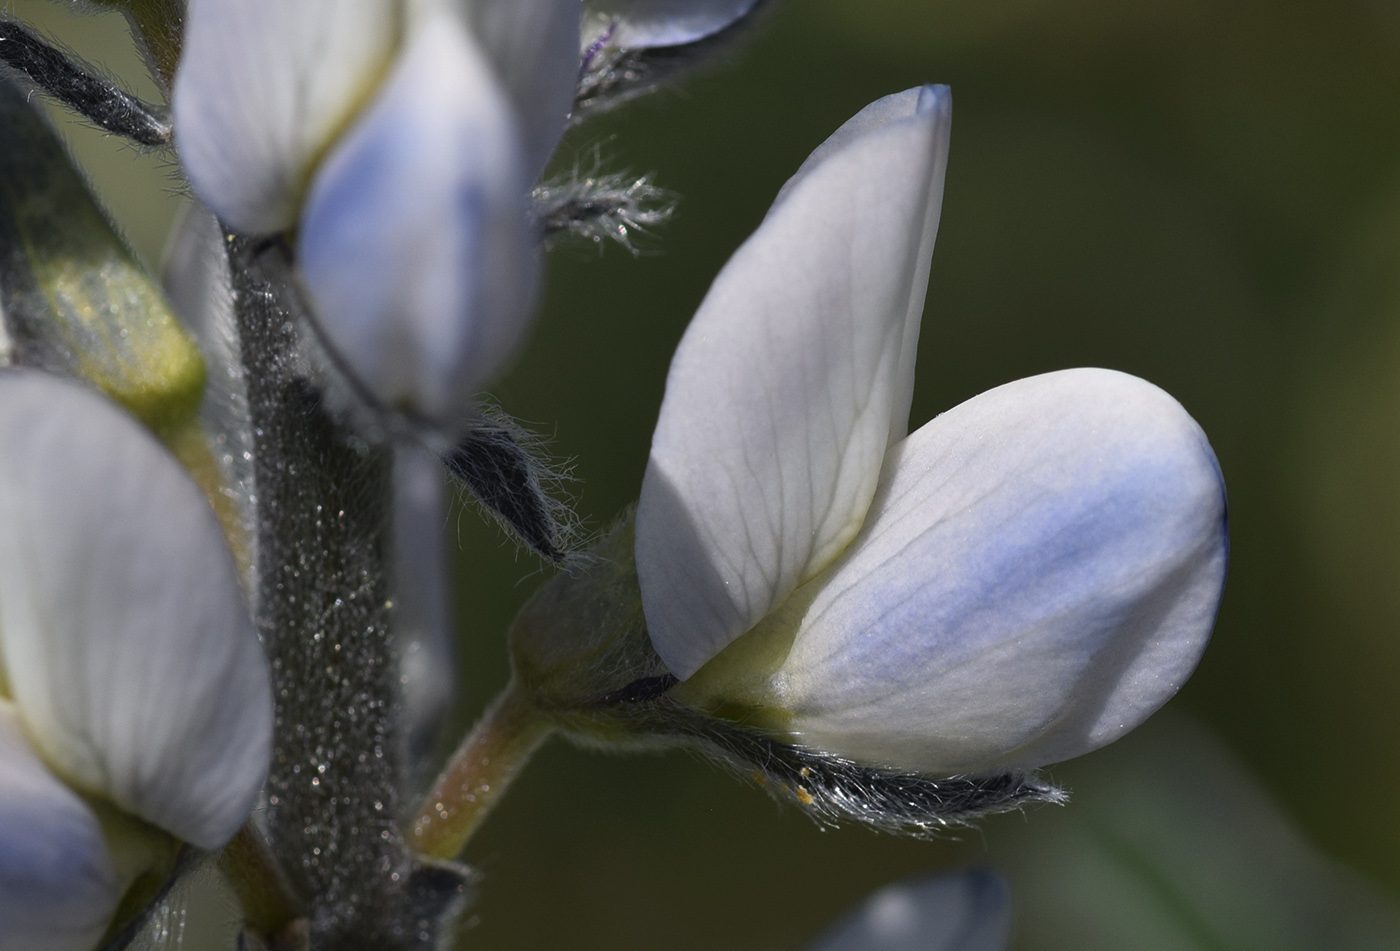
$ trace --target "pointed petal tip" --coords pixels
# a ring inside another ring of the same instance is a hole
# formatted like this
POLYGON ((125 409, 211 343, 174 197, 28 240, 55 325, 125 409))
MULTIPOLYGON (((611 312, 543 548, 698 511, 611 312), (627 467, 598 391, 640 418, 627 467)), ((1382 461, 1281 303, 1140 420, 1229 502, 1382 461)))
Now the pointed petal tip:
POLYGON ((652 642, 675 674, 685 678, 757 622, 839 553, 861 528, 888 446, 906 432, 918 335, 946 164, 947 87, 931 87, 929 115, 919 115, 920 88, 877 101, 845 124, 815 151, 779 194, 763 223, 724 266, 689 327, 673 359, 637 514, 637 561, 652 642))
POLYGON ((829 158, 848 150, 859 140, 893 126, 912 123, 925 130, 929 137, 920 146, 930 157, 931 175, 937 179, 936 188, 937 199, 941 203, 943 171, 946 165, 952 114, 952 93, 949 85, 927 84, 882 97, 869 104, 848 120, 811 153, 795 173, 781 188, 773 206, 775 211, 804 179, 829 158))
POLYGON ((951 89, 948 85, 940 84, 926 84, 919 88, 916 112, 922 116, 931 116, 951 120, 952 97, 951 89))

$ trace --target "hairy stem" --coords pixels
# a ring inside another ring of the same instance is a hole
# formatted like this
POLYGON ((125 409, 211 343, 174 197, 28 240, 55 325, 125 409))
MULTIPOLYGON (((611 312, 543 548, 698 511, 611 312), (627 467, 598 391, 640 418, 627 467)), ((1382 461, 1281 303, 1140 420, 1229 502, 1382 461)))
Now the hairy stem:
POLYGON ((395 822, 399 781, 396 655, 390 631, 387 573, 391 455, 387 447, 364 444, 327 413, 309 379, 297 339, 298 305, 264 251, 245 239, 234 237, 230 249, 242 357, 246 367, 254 441, 258 522, 257 623, 272 669, 276 724, 265 824, 272 852, 307 907, 312 946, 347 951, 431 947, 414 924, 417 914, 408 886, 415 865, 395 822))
POLYGON ((16 21, 0 18, 0 62, 22 72, 36 85, 104 130, 126 136, 143 145, 153 146, 164 145, 170 140, 172 131, 168 120, 159 109, 141 101, 44 40, 39 34, 16 21))
POLYGON ((511 684, 495 701, 461 745, 425 799, 413 827, 412 844, 421 853, 435 858, 452 859, 459 855, 477 828, 504 794, 508 786, 553 729, 550 721, 511 684))

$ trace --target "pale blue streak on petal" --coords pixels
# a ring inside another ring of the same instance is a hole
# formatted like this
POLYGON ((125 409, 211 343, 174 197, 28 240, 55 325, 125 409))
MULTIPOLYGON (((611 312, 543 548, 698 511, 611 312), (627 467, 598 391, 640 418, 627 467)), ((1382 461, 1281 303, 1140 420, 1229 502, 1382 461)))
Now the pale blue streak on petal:
POLYGON ((793 729, 834 751, 938 772, 998 765, 1034 766, 1087 752, 1128 731, 1172 695, 1191 672, 1208 637, 1221 592, 1226 555, 1223 485, 1213 455, 1193 421, 1165 393, 1123 374, 1086 370, 1041 376, 989 392, 938 418, 894 450, 865 531, 822 584, 776 682, 783 706, 798 713, 793 729))
POLYGON ((399 2, 387 0, 190 0, 185 22, 184 48, 174 86, 172 106, 180 158, 195 191, 231 227, 250 234, 278 231, 294 225, 312 167, 378 79, 398 42, 399 2))
MULTIPOLYGON (((586 7, 589 15, 586 22, 591 25, 605 24, 615 19, 618 25, 610 38, 615 46, 632 49, 656 48, 683 45, 699 41, 720 32, 750 13, 757 6, 758 0, 588 0, 586 7)), ((595 38, 586 33, 584 37, 585 46, 595 38)))
POLYGON ((454 15, 443 13, 423 23, 382 94, 327 161, 312 186, 299 247, 301 265, 321 329, 350 372, 383 403, 452 427, 465 418, 473 396, 511 355, 527 329, 536 265, 525 205, 527 187, 518 131, 507 103, 477 46, 454 15))
POLYGON ((45 768, 28 747, 11 706, 0 700, 0 951, 90 951, 106 928, 118 900, 118 892, 104 839, 94 813, 71 791, 45 768))

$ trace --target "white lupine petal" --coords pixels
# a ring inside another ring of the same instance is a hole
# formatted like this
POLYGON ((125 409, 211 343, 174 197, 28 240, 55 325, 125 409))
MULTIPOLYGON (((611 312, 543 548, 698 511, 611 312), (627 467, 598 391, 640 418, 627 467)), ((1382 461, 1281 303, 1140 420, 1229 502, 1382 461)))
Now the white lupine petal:
POLYGON ((421 23, 379 97, 328 158, 313 183, 300 238, 301 266, 323 334, 350 371, 383 403, 451 426, 463 416, 476 392, 512 354, 525 332, 537 265, 525 205, 527 192, 517 130, 508 104, 477 44, 453 12, 443 10, 421 23))
POLYGON ((121 897, 98 819, 83 801, 43 766, 27 743, 12 705, 0 700, 0 951, 91 951, 105 931, 121 897))
POLYGON ((938 417, 893 449, 868 524, 840 562, 821 580, 786 659, 771 681, 776 705, 792 713, 790 729, 799 742, 871 762, 941 773, 1042 765, 1086 753, 1130 731, 1175 693, 1194 668, 1210 634, 1223 585, 1227 551, 1224 484, 1204 434, 1175 400, 1149 383, 1114 371, 1083 369, 1041 375, 993 389, 938 417))
POLYGON ((581 13, 581 0, 473 0, 468 7, 473 29, 515 107, 520 122, 527 182, 533 183, 543 171, 566 126, 578 80, 580 65, 578 43, 581 13))
POLYGON ((899 882, 879 890, 808 946, 806 951, 1005 951, 1009 943, 1011 927, 1011 902, 1009 889, 1003 879, 992 871, 974 869, 899 882))
POLYGON ((256 234, 283 230, 293 224, 314 164, 382 78, 401 38, 401 0, 190 0, 180 66, 175 80, 172 104, 180 158, 197 194, 233 229, 256 234))
POLYGON ((8 684, 36 748, 65 779, 202 848, 215 848, 232 836, 251 810, 269 765, 272 714, 269 677, 220 528, 201 492, 159 444, 131 418, 79 385, 33 372, 10 370, 0 375, 0 655, 8 684))
POLYGON ((606 32, 610 44, 623 48, 638 49, 674 46, 696 42, 719 32, 748 14, 756 7, 758 0, 585 0, 587 8, 586 25, 583 36, 585 48, 606 32), (608 29, 614 21, 617 28, 608 29))
POLYGON ((946 165, 950 111, 946 86, 925 95, 901 94, 881 125, 864 122, 861 136, 836 133, 844 144, 802 175, 720 273, 684 336, 672 363, 637 514, 637 561, 647 622, 654 645, 672 672, 684 679, 834 558, 858 531, 870 503, 887 446, 906 432, 916 344, 946 165))

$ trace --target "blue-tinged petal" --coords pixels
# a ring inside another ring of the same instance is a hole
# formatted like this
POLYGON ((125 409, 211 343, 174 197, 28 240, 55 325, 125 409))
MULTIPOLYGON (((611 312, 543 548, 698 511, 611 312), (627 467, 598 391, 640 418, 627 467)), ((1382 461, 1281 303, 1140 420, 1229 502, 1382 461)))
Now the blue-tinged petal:
POLYGON ((0 668, 34 746, 63 779, 200 847, 216 848, 229 839, 249 814, 264 780, 270 756, 272 711, 268 670, 244 602, 231 555, 204 496, 170 455, 134 419, 79 385, 30 371, 0 372, 0 668))
POLYGON ((514 105, 521 129, 527 180, 532 184, 542 172, 565 129, 573 101, 580 68, 578 41, 582 9, 581 0, 473 0, 468 7, 472 27, 514 105))
POLYGON ((407 49, 377 100, 331 154, 312 185, 299 245, 301 266, 324 338, 356 379, 386 405, 451 427, 462 420, 474 395, 513 353, 527 328, 537 265, 525 203, 528 186, 517 129, 506 99, 478 45, 452 10, 440 10, 417 26, 407 49))
POLYGON ((1172 397, 1144 381, 1114 371, 1083 369, 1041 375, 991 390, 938 417, 892 450, 868 523, 845 557, 807 591, 809 604, 788 654, 770 681, 763 705, 785 711, 795 740, 867 762, 940 773, 1042 765, 1086 753, 1127 733, 1173 695, 1191 673, 1210 635, 1223 587, 1227 556, 1224 485, 1214 456, 1200 428, 1172 397))
POLYGON ((687 677, 833 559, 858 532, 871 501, 887 447, 906 433, 915 352, 942 192, 951 117, 947 87, 927 87, 885 99, 854 119, 855 133, 844 127, 780 198, 755 234, 735 253, 713 284, 673 358, 637 515, 637 562, 652 643, 674 674, 687 677))
POLYGON ((806 951, 1004 951, 1008 947, 1011 928, 1011 892, 1000 875, 985 869, 971 869, 953 873, 926 876, 890 885, 876 892, 807 947, 806 951))
POLYGON ((583 37, 585 48, 605 36, 609 45, 630 49, 643 49, 683 45, 699 41, 719 32, 750 13, 757 6, 758 0, 585 0, 587 13, 583 37))
POLYGON ((232 228, 246 233, 269 233, 292 226, 315 163, 384 75, 401 39, 402 0, 189 0, 182 55, 173 90, 175 133, 182 163, 197 194, 232 228))
POLYGON ((91 951, 105 931, 121 895, 97 818, 84 802, 46 769, 28 745, 12 705, 0 699, 0 951, 91 951))

